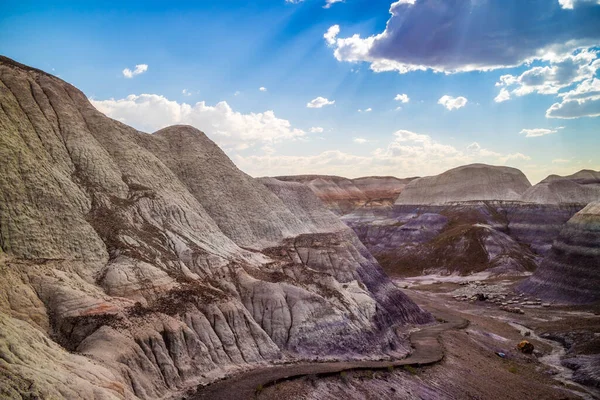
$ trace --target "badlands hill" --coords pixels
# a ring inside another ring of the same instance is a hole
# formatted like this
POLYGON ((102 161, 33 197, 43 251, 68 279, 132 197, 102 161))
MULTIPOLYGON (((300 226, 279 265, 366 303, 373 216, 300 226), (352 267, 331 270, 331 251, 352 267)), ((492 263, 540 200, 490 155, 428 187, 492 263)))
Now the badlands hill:
POLYGON ((583 170, 569 176, 565 176, 551 175, 539 183, 533 186, 523 193, 521 200, 523 201, 544 204, 562 204, 567 203, 586 204, 600 199, 600 172, 589 170, 583 170))
POLYGON ((303 183, 309 187, 319 199, 323 201, 329 209, 339 215, 343 215, 363 206, 372 207, 388 206, 393 204, 406 185, 415 178, 400 179, 393 177, 365 177, 354 179, 350 179, 336 176, 316 175, 299 175, 297 176, 284 176, 276 177, 276 179, 283 181, 303 183))
POLYGON ((459 202, 484 200, 507 201, 519 200, 521 195, 532 186, 525 175, 519 170, 514 168, 481 164, 473 164, 455 168, 438 175, 416 179, 409 183, 395 201, 399 205, 414 205, 423 204, 434 205, 459 202))
POLYGON ((430 322, 431 318, 392 284, 355 234, 319 203, 311 191, 300 185, 267 180, 261 182, 239 171, 215 144, 201 132, 187 126, 168 127, 150 136, 100 114, 80 91, 60 79, 5 58, 0 58, 0 321, 0 398, 98 399, 163 398, 182 388, 216 379, 228 372, 264 362, 302 358, 354 358, 404 355, 410 350, 403 334, 406 325, 430 322))
POLYGON ((554 243, 550 252, 533 275, 520 285, 520 290, 547 300, 568 303, 591 303, 600 301, 600 202, 596 201, 588 205, 572 217, 562 230, 558 238, 554 243))

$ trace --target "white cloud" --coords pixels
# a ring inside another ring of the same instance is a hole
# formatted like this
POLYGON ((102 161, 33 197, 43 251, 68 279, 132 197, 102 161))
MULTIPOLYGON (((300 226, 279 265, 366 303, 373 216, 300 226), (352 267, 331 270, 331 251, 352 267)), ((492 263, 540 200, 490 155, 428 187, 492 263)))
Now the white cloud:
POLYGON ((234 94, 235 97, 236 95, 236 97, 242 94, 241 93, 240 91, 236 91, 234 94))
POLYGON ((397 94, 394 99, 394 100, 398 101, 402 103, 407 103, 411 100, 410 99, 407 94, 397 94))
MULTIPOLYGON (((546 58, 549 54, 565 54, 581 48, 596 44, 600 38, 596 11, 583 7, 576 7, 567 13, 553 1, 493 0, 449 0, 442 2, 438 0, 400 0, 391 4, 389 11, 391 15, 384 31, 364 38, 357 34, 342 38, 338 37, 339 27, 325 35, 327 42, 334 50, 334 56, 338 61, 351 62, 366 62, 374 72, 396 71, 400 73, 429 69, 439 72, 453 73, 468 71, 484 71, 521 65, 546 58)), ((597 0, 560 0, 566 3, 582 3, 597 4, 597 0)))
POLYGON ((494 99, 494 100, 496 103, 500 103, 511 99, 510 93, 506 88, 502 88, 499 94, 494 99))
POLYGON ((263 87, 261 87, 260 86, 259 91, 264 92, 268 91, 267 90, 267 88, 263 87))
POLYGON ((142 94, 140 95, 130 95, 123 99, 96 100, 90 99, 91 103, 100 111, 110 117, 131 125, 143 131, 150 132, 175 124, 189 124, 203 131, 220 145, 241 148, 245 148, 258 144, 267 144, 287 140, 296 140, 307 134, 302 130, 292 127, 290 121, 276 117, 273 111, 243 114, 235 111, 224 101, 218 103, 214 106, 209 106, 204 101, 193 104, 181 103, 167 99, 163 96, 154 94, 142 94))
POLYGON ((329 46, 333 46, 336 42, 336 38, 339 33, 340 33, 340 29, 339 25, 332 25, 323 36, 329 46))
POLYGON ((574 119, 584 117, 600 117, 600 99, 592 99, 583 101, 573 100, 564 101, 561 103, 554 103, 546 112, 546 118, 574 119))
POLYGON ((574 9, 576 4, 587 3, 594 3, 600 5, 600 0, 558 0, 560 5, 564 9, 570 9, 570 10, 574 9))
POLYGON ((274 147, 270 145, 266 145, 260 148, 262 149, 265 154, 270 155, 274 154, 276 151, 274 147))
POLYGON ((297 4, 298 4, 304 1, 305 0, 285 0, 286 3, 297 4))
POLYGON ((566 88, 578 82, 593 78, 600 67, 600 60, 597 59, 597 52, 589 49, 586 49, 562 56, 552 56, 548 61, 550 65, 542 66, 537 66, 524 72, 520 76, 506 75, 500 76, 500 80, 495 86, 514 87, 511 93, 517 96, 522 96, 534 93, 549 95, 556 94, 562 89, 566 88))
POLYGON ((557 133, 557 129, 555 129, 534 128, 536 129, 522 129, 519 134, 525 134, 528 138, 535 137, 539 137, 551 134, 557 133))
POLYGON ((345 0, 326 0, 326 4, 322 7, 326 9, 327 9, 331 7, 332 5, 336 3, 342 2, 345 0))
POLYGON ((336 102, 335 101, 331 101, 326 98, 320 96, 316 98, 307 103, 307 108, 321 108, 328 105, 332 105, 336 102))
POLYGON ((183 89, 182 92, 183 95, 186 96, 191 96, 192 93, 187 90, 188 89, 183 89))
POLYGON ((555 164, 560 163, 558 164, 563 163, 568 163, 571 161, 567 159, 556 159, 552 160, 553 161, 551 162, 555 164))
POLYGON ((584 81, 571 91, 559 94, 558 96, 563 98, 565 100, 594 100, 600 98, 600 79, 593 78, 588 80, 584 81))
POLYGON ((600 79, 592 78, 581 83, 571 91, 559 94, 559 97, 562 97, 562 102, 553 104, 546 112, 546 118, 552 118, 571 119, 585 117, 596 117, 600 116, 600 79))
POLYGON ((132 78, 135 76, 145 73, 148 69, 148 65, 146 64, 138 64, 133 71, 128 68, 125 68, 122 72, 124 77, 128 78, 132 78))
MULTIPOLYGON (((476 162, 492 164, 521 163, 531 158, 521 153, 503 154, 483 148, 478 143, 474 143, 463 149, 439 142, 428 135, 404 130, 396 131, 387 146, 377 149, 366 155, 358 155, 345 153, 338 150, 329 150, 316 155, 300 156, 266 156, 254 155, 248 156, 234 155, 233 160, 241 169, 254 176, 304 174, 333 174, 351 177, 374 175, 417 176, 437 174, 454 167, 476 162)), ((366 138, 356 137, 353 142, 363 144, 368 142, 366 138)))
POLYGON ((361 113, 368 113, 372 111, 372 108, 368 108, 366 109, 359 109, 358 112, 361 113))
POLYGON ((468 100, 464 97, 461 96, 457 97, 453 97, 448 95, 444 95, 438 100, 438 104, 442 105, 449 110, 458 109, 462 108, 463 107, 467 104, 468 100))
POLYGON ((546 118, 574 119, 584 117, 600 117, 600 80, 595 77, 600 69, 600 58, 598 58, 598 49, 590 48, 576 51, 571 54, 559 56, 553 55, 549 58, 547 66, 537 66, 526 71, 519 76, 507 75, 502 75, 495 86, 501 86, 502 90, 496 99, 504 101, 509 99, 511 95, 522 96, 532 93, 537 93, 545 95, 553 95, 561 99, 546 110, 546 118))
POLYGON ((313 133, 322 133, 324 132, 324 128, 320 127, 312 127, 311 129, 310 127, 310 132, 313 133))
POLYGON ((531 160, 531 157, 528 156, 521 153, 512 153, 514 154, 509 154, 505 156, 500 156, 499 159, 504 163, 511 160, 520 160, 524 161, 531 160))

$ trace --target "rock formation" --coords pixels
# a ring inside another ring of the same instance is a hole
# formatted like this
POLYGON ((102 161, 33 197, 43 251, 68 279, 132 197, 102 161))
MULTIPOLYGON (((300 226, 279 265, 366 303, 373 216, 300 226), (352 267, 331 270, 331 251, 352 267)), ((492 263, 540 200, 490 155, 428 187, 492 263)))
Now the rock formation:
POLYGON ((524 174, 516 168, 493 166, 482 164, 472 164, 452 169, 439 175, 415 179, 407 185, 397 199, 395 204, 414 205, 420 205, 424 204, 431 205, 470 201, 480 201, 484 200, 503 201, 519 200, 521 196, 531 185, 524 174))
POLYGON ((216 145, 201 132, 187 126, 169 127, 149 136, 99 113, 79 90, 55 77, 0 57, 0 368, 0 397, 97 399, 158 398, 201 381, 208 382, 233 369, 286 358, 400 356, 409 351, 405 339, 397 335, 404 325, 428 322, 432 319, 393 285, 354 233, 320 204, 311 191, 300 185, 252 179, 237 169, 216 145))
POLYGON ((393 177, 365 177, 354 179, 349 179, 335 176, 315 175, 300 175, 298 176, 286 176, 276 177, 276 179, 283 181, 303 183, 309 187, 326 206, 338 215, 343 215, 361 207, 379 207, 393 205, 398 196, 406 185, 415 178, 400 179, 393 177))
POLYGON ((563 204, 567 203, 582 204, 586 204, 600 199, 600 172, 588 170, 582 170, 572 175, 563 177, 556 175, 551 175, 539 183, 533 186, 523 193, 521 199, 522 201, 543 204, 563 204))
MULTIPOLYGON (((523 223, 520 241, 511 231, 513 209, 501 203, 491 203, 484 204, 473 204, 434 206, 395 206, 391 209, 383 210, 359 210, 343 217, 344 221, 353 228, 361 240, 389 274, 393 276, 417 276, 425 274, 453 274, 468 275, 472 273, 485 271, 498 275, 519 275, 536 269, 536 254, 531 251, 530 244, 525 244, 527 239, 536 240, 543 240, 543 236, 538 233, 544 229, 549 229, 549 236, 554 237, 552 233, 553 225, 547 228, 539 224, 531 227, 523 223)), ((569 217, 558 214, 557 218, 564 218, 563 224, 569 217)), ((518 213, 514 220, 525 218, 518 213)), ((551 225, 551 218, 546 222, 551 225)))
POLYGON ((564 303, 591 303, 600 301, 600 202, 596 201, 588 205, 569 220, 554 243, 550 252, 533 275, 519 286, 519 290, 526 292, 546 300, 564 303))

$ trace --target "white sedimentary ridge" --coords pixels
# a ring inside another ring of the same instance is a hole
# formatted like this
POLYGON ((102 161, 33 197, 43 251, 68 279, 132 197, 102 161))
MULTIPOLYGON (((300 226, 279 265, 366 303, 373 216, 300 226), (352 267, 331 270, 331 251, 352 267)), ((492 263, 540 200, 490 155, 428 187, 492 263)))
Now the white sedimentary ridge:
POLYGON ((493 166, 482 164, 472 164, 455 168, 435 176, 419 178, 414 180, 407 185, 397 199, 395 204, 442 204, 465 201, 489 200, 510 201, 519 200, 524 192, 532 186, 524 174, 516 168, 493 166))
POLYGON ((169 127, 153 134, 141 133, 98 112, 81 92, 58 78, 0 57, 0 318, 0 398, 35 398, 102 399, 160 398, 200 382, 206 383, 232 370, 288 358, 351 358, 403 356, 410 350, 406 339, 397 335, 409 324, 429 322, 432 318, 393 285, 356 236, 303 185, 257 180, 239 171, 220 149, 201 132, 186 126, 169 127))

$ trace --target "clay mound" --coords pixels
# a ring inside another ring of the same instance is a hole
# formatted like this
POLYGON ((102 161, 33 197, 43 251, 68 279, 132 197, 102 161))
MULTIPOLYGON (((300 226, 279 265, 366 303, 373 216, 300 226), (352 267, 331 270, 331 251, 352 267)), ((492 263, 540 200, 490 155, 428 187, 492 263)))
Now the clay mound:
POLYGON ((310 231, 321 232, 346 231, 350 229, 333 213, 328 209, 324 205, 317 197, 310 188, 302 184, 293 182, 284 182, 274 178, 259 178, 258 181, 271 191, 290 209, 297 218, 306 224, 310 231))
POLYGON ((406 185, 415 178, 400 179, 393 177, 366 177, 351 179, 336 176, 318 175, 299 175, 297 176, 282 176, 274 178, 281 181, 302 183, 308 186, 325 205, 338 215, 344 215, 349 213, 358 208, 366 206, 388 206, 393 204, 400 193, 406 185))
POLYGON ((587 204, 593 201, 600 199, 600 172, 588 170, 583 170, 575 174, 563 177, 555 175, 551 175, 539 183, 533 186, 522 194, 521 201, 543 204, 587 204))
POLYGON ((267 186, 238 170, 218 147, 202 133, 188 126, 169 127, 150 136, 100 114, 81 91, 55 77, 0 57, 0 337, 0 398, 166 398, 185 388, 219 378, 225 371, 289 358, 333 357, 337 358, 402 357, 410 350, 404 335, 397 335, 405 324, 430 322, 433 318, 399 291, 351 230, 325 209, 309 189, 301 185, 267 186))
POLYGON ((418 205, 423 204, 443 204, 456 202, 492 200, 504 200, 508 201, 519 200, 521 196, 531 185, 522 172, 514 168, 481 164, 472 164, 452 169, 439 175, 416 179, 407 185, 397 199, 396 204, 418 205))
POLYGON ((600 300, 600 202, 593 202, 588 205, 569 220, 552 247, 550 254, 546 257, 533 275, 519 286, 519 290, 529 293, 546 300, 564 303, 592 303, 600 300))
POLYGON ((465 276, 484 271, 494 276, 507 275, 522 275, 527 272, 533 271, 536 267, 534 254, 509 236, 483 224, 466 224, 457 225, 451 224, 446 226, 440 233, 425 243, 413 243, 410 250, 387 254, 388 259, 379 260, 383 267, 391 276, 415 276, 433 274, 440 274, 445 275, 456 274, 465 276))
POLYGON ((554 174, 549 176, 540 182, 549 182, 555 180, 565 179, 573 181, 578 183, 585 184, 600 184, 600 171, 587 170, 585 169, 572 174, 573 175, 563 176, 556 175, 554 174))
POLYGON ((190 126, 170 126, 150 135, 137 135, 138 143, 152 152, 181 180, 198 200, 223 232, 240 246, 259 249, 275 245, 285 238, 311 232, 312 226, 304 223, 298 218, 274 195, 259 182, 238 169, 218 146, 202 132, 190 126))
POLYGON ((466 204, 462 205, 430 206, 397 206, 392 210, 378 210, 371 212, 362 209, 343 217, 344 222, 353 228, 356 233, 389 275, 405 277, 433 274, 453 274, 466 275, 484 271, 492 275, 522 275, 536 269, 536 256, 529 247, 508 235, 509 230, 506 210, 500 210, 490 205, 466 204))

